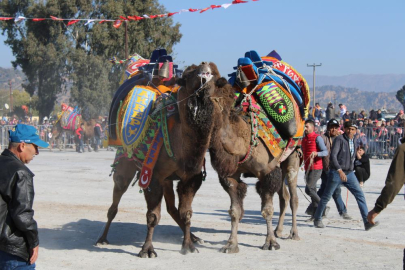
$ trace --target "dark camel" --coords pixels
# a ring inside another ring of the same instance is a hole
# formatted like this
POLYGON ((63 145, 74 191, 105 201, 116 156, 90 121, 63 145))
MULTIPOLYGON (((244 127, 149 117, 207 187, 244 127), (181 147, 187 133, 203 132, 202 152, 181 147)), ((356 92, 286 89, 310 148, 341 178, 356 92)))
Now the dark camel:
MULTIPOLYGON (((202 182, 202 175, 201 171, 205 154, 208 149, 213 126, 213 122, 211 118, 213 107, 209 97, 215 90, 215 82, 219 77, 219 72, 214 64, 203 63, 198 67, 188 68, 182 76, 188 78, 200 76, 198 82, 194 81, 178 90, 177 94, 179 113, 176 117, 176 122, 169 135, 172 149, 174 153, 175 159, 170 158, 163 147, 160 153, 156 165, 153 171, 153 176, 149 189, 143 190, 148 210, 146 215, 148 230, 146 240, 138 256, 144 258, 157 256, 152 243, 153 232, 161 217, 161 201, 164 196, 167 206, 167 210, 183 231, 184 237, 181 252, 183 254, 198 252, 192 243, 201 240, 190 233, 192 210, 191 205, 194 197, 202 182), (172 179, 180 179, 177 189, 179 200, 178 211, 175 206, 175 199, 172 179)), ((118 205, 121 198, 127 189, 135 174, 140 168, 135 166, 133 161, 121 159, 116 168, 114 175, 114 183, 113 202, 107 214, 108 220, 103 234, 96 243, 108 243, 107 234, 111 223, 118 211, 118 205)))
MULTIPOLYGON (((208 100, 207 106, 213 107, 211 118, 215 121, 209 149, 213 168, 217 171, 222 186, 229 195, 231 200, 231 206, 229 212, 232 223, 231 235, 227 243, 220 251, 227 253, 235 253, 239 251, 237 237, 238 225, 244 214, 243 201, 246 194, 246 184, 240 179, 241 173, 250 173, 255 175, 259 180, 256 185, 256 189, 262 199, 261 212, 267 223, 267 235, 263 249, 281 248, 276 240, 276 235, 281 236, 283 228, 284 218, 289 198, 289 194, 282 180, 286 178, 291 196, 291 204, 293 223, 289 238, 299 240, 296 222, 296 213, 298 206, 298 200, 296 188, 298 171, 300 163, 298 152, 294 151, 285 161, 279 164, 279 159, 272 156, 264 144, 259 140, 257 147, 252 147, 251 155, 247 157, 250 148, 251 129, 249 124, 232 108, 235 101, 234 91, 223 77, 217 81, 217 88, 214 95, 208 100), (273 206, 273 195, 278 192, 280 200, 280 216, 278 225, 274 233, 272 228, 273 206), (246 158, 246 162, 240 164, 238 163, 246 158)), ((198 85, 199 77, 186 77, 185 85, 194 84, 198 85)))

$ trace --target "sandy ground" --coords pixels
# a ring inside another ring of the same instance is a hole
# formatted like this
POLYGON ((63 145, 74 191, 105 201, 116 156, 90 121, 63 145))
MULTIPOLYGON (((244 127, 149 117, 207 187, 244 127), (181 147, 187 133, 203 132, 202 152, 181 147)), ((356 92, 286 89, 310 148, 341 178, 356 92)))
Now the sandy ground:
MULTIPOLYGON (((180 255, 182 232, 166 211, 163 204, 162 218, 155 231, 154 244, 158 257, 153 259, 142 259, 137 257, 146 236, 146 206, 143 195, 139 193, 139 186, 130 187, 121 202, 118 214, 111 227, 109 237, 110 245, 99 247, 93 246, 106 223, 106 214, 112 199, 113 180, 109 175, 115 152, 104 151, 80 154, 73 152, 51 152, 43 150, 29 166, 35 174, 35 217, 39 224, 40 248, 37 269, 225 269, 402 269, 403 254, 405 246, 405 206, 403 189, 394 201, 379 217, 380 226, 368 232, 364 231, 359 211, 355 199, 350 194, 348 200, 348 212, 354 219, 350 221, 343 221, 339 216, 333 202, 329 203, 331 209, 328 219, 323 220, 328 227, 324 229, 315 229, 304 212, 308 204, 302 193, 298 191, 300 203, 298 214, 298 225, 300 241, 280 239, 281 250, 275 251, 264 251, 259 248, 264 244, 266 229, 265 222, 260 213, 260 200, 255 190, 255 179, 246 179, 248 186, 248 194, 245 200, 245 215, 239 227, 239 244, 240 252, 236 254, 224 254, 217 252, 226 242, 230 233, 230 219, 227 212, 230 202, 228 195, 222 189, 212 168, 208 166, 208 177, 195 197, 193 206, 192 231, 206 242, 198 246, 199 254, 180 255)), ((364 189, 369 208, 372 208, 384 184, 386 174, 391 160, 372 160, 372 175, 364 189)), ((291 225, 291 211, 288 209, 284 231, 284 237, 288 235, 291 225)), ((300 170, 298 183, 302 190, 304 186, 303 174, 300 170)), ((278 216, 278 196, 275 200, 275 226, 278 216)), ((342 188, 343 200, 346 201, 346 189, 342 188)))

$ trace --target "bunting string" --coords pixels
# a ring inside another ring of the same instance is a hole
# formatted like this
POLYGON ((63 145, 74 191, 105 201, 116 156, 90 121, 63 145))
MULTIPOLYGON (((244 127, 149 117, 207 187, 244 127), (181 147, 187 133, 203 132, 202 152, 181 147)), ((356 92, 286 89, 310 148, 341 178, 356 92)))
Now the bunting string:
POLYGON ((15 17, 4 17, 0 16, 0 21, 9 21, 14 20, 14 23, 18 23, 27 20, 31 20, 35 22, 43 21, 48 20, 56 21, 67 22, 66 25, 69 26, 76 24, 76 23, 86 21, 85 25, 92 23, 97 23, 101 24, 107 22, 112 22, 113 24, 112 26, 117 29, 121 26, 123 22, 128 21, 138 21, 148 19, 163 18, 181 14, 181 13, 190 12, 195 13, 193 12, 203 13, 209 10, 213 10, 215 9, 222 8, 226 9, 233 5, 238 4, 243 4, 251 2, 256 2, 260 0, 235 0, 229 3, 218 5, 211 5, 208 7, 201 9, 194 9, 190 8, 181 10, 176 12, 171 12, 163 14, 149 15, 145 14, 141 16, 132 15, 124 16, 120 16, 116 19, 93 19, 89 18, 85 19, 73 18, 60 18, 53 16, 48 17, 50 18, 29 18, 21 16, 15 17))

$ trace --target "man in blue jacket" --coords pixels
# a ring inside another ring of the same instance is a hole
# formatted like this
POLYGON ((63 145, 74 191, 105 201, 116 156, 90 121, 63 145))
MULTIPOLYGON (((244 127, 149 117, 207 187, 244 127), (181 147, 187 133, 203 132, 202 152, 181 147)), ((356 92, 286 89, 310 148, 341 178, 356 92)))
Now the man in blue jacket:
POLYGON ((25 166, 38 154, 38 147, 45 148, 49 146, 46 142, 42 141, 37 134, 37 130, 32 126, 17 124, 14 129, 9 131, 9 147, 3 151, 0 157, 0 269, 35 269, 35 262, 38 256, 38 249, 39 245, 37 224, 33 217, 34 211, 32 208, 34 197, 33 178, 34 174, 25 166))
POLYGON ((368 210, 364 194, 354 173, 354 162, 357 148, 358 148, 357 142, 353 139, 357 131, 357 126, 348 121, 344 123, 345 133, 336 138, 333 143, 330 158, 330 168, 328 180, 326 187, 314 216, 314 226, 317 228, 323 228, 325 227, 322 221, 322 214, 333 193, 340 184, 343 184, 353 195, 356 199, 361 213, 366 231, 370 230, 373 227, 378 225, 378 223, 374 224, 369 223, 367 219, 368 210))

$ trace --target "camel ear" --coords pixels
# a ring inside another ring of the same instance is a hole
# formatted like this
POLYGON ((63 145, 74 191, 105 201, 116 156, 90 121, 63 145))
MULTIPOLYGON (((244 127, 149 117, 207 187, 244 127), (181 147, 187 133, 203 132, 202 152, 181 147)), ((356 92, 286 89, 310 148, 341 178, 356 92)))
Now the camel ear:
POLYGON ((185 79, 181 78, 178 78, 176 81, 176 83, 177 85, 185 87, 186 83, 185 79))
POLYGON ((224 87, 228 82, 224 77, 219 78, 216 82, 216 86, 220 88, 224 87))

